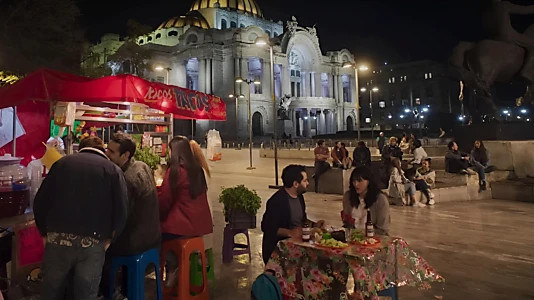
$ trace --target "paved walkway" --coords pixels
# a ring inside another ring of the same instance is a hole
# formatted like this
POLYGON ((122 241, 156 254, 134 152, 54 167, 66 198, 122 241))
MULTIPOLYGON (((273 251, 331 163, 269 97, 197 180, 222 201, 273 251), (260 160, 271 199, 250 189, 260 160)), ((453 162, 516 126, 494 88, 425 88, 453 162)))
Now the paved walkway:
MULTIPOLYGON (((492 200, 488 201, 460 202, 443 204, 421 209, 398 207, 391 207, 392 221, 392 235, 406 239, 413 249, 424 257, 446 280, 446 284, 436 284, 430 291, 419 291, 413 288, 400 288, 400 299, 439 299, 439 295, 446 299, 462 300, 467 299, 534 299, 534 204, 492 200)), ((246 256, 237 257, 232 264, 223 265, 221 261, 222 239, 222 232, 225 225, 222 213, 222 207, 217 198, 222 186, 227 187, 242 184, 257 191, 264 201, 258 216, 258 226, 261 220, 267 200, 274 191, 268 188, 268 184, 274 184, 274 164, 272 159, 258 159, 258 150, 254 150, 253 165, 258 169, 248 171, 248 149, 239 150, 225 149, 223 153, 223 161, 211 162, 213 176, 209 183, 209 198, 212 204, 215 225, 214 246, 216 285, 211 299, 250 299, 250 288, 254 279, 263 271, 263 263, 261 257, 261 232, 260 228, 250 231, 253 252, 251 263, 246 256)), ((328 224, 340 225, 339 214, 341 207, 340 196, 320 195, 308 192, 305 196, 308 208, 308 214, 311 219, 324 219, 328 224)), ((291 161, 283 160, 280 164, 280 171, 291 161)))

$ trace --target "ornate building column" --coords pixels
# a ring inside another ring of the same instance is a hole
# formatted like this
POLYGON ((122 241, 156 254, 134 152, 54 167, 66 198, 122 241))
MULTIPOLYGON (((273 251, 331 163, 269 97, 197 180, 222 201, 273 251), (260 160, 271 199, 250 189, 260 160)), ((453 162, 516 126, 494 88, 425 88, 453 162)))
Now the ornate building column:
POLYGON ((333 80, 333 76, 332 74, 328 74, 328 78, 329 90, 328 89, 329 94, 328 97, 330 98, 334 98, 334 91, 333 80))
POLYGON ((206 60, 204 59, 200 59, 199 61, 199 65, 198 78, 199 82, 198 91, 202 92, 206 92, 206 81, 207 77, 206 70, 206 60))
POLYGON ((282 96, 287 94, 290 95, 291 95, 291 90, 290 81, 289 70, 288 66, 281 65, 281 78, 282 92, 282 96))
POLYGON ((261 77, 262 93, 263 95, 267 95, 270 100, 271 98, 271 89, 274 87, 271 87, 271 80, 270 75, 271 77, 270 63, 265 60, 262 60, 262 79, 261 77))
POLYGON ((322 97, 322 87, 321 74, 320 72, 316 72, 314 73, 315 89, 315 96, 318 97, 322 97))
POLYGON ((211 59, 206 59, 206 93, 208 94, 212 94, 212 64, 213 60, 211 59))
POLYGON ((309 109, 305 109, 304 111, 306 117, 304 121, 304 132, 303 136, 308 137, 308 138, 312 136, 311 133, 311 121, 312 123, 311 114, 311 110, 309 109))
POLYGON ((350 95, 351 103, 356 103, 356 97, 358 97, 358 93, 356 89, 356 80, 355 76, 350 76, 350 95))
MULTIPOLYGON (((249 76, 248 58, 243 57, 240 61, 241 64, 240 69, 240 76, 244 79, 250 79, 249 76)), ((240 83, 239 85, 241 86, 241 92, 245 97, 247 100, 248 102, 248 96, 249 90, 246 89, 251 87, 244 83, 240 83)))
POLYGON ((231 92, 234 93, 238 95, 242 94, 241 89, 241 84, 239 84, 235 83, 235 78, 239 77, 241 76, 240 67, 240 58, 234 58, 234 78, 230 78, 233 83, 234 87, 234 91, 231 92))
POLYGON ((325 117, 326 110, 322 110, 320 114, 319 115, 319 120, 318 125, 317 134, 328 134, 326 122, 326 115, 325 117))

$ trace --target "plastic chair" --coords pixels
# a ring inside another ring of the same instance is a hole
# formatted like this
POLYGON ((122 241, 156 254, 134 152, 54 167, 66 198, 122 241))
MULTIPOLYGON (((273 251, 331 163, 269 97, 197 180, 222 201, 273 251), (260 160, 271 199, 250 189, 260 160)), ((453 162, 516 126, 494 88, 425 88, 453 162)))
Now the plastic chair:
MULTIPOLYGON (((196 296, 202 288, 202 264, 199 255, 195 252, 191 257, 191 268, 190 272, 191 282, 191 290, 196 296)), ((208 263, 207 264, 207 278, 209 283, 211 283, 210 290, 214 288, 215 277, 214 272, 214 266, 213 249, 210 248, 205 250, 208 263)))
POLYGON ((161 274, 157 269, 160 264, 158 251, 155 249, 151 249, 138 255, 113 257, 110 272, 110 299, 113 299, 116 272, 120 266, 125 266, 127 269, 127 298, 130 300, 145 300, 145 271, 147 266, 151 263, 153 263, 156 269, 157 300, 162 300, 162 279, 161 274))
POLYGON ((171 287, 163 287, 163 300, 210 300, 207 284, 207 275, 206 254, 202 237, 193 237, 195 238, 176 239, 163 242, 162 249, 160 253, 160 261, 161 265, 160 269, 161 275, 162 278, 165 264, 165 254, 168 252, 172 252, 176 254, 178 259, 178 283, 171 287), (191 265, 190 256, 195 252, 200 252, 203 287, 197 291, 196 295, 192 295, 190 291, 191 284, 190 271, 191 265))
POLYGON ((228 263, 232 262, 234 256, 244 254, 248 254, 250 261, 251 259, 250 240, 248 231, 247 229, 243 230, 239 229, 233 229, 227 224, 224 230, 223 243, 223 263, 228 263), (237 234, 244 234, 247 240, 247 245, 243 244, 235 243, 234 239, 237 234))

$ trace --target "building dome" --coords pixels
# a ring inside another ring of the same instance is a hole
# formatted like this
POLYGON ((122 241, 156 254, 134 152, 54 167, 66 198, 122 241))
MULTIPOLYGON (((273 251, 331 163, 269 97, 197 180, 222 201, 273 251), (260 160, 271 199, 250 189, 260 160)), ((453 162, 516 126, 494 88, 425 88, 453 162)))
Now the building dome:
POLYGON ((198 11, 194 10, 189 12, 184 16, 170 18, 168 21, 162 23, 157 29, 172 28, 181 28, 187 26, 193 26, 206 29, 210 28, 209 24, 203 16, 202 16, 198 11))
POLYGON ((223 8, 227 8, 235 10, 242 12, 249 13, 259 18, 263 18, 262 12, 259 6, 255 0, 196 0, 191 7, 191 11, 207 8, 216 8, 218 7, 223 8))

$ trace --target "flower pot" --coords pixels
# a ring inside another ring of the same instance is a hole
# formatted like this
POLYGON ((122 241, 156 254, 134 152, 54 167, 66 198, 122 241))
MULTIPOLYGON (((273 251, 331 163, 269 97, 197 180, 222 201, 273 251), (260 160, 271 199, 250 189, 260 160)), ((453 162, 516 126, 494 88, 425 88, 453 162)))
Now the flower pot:
POLYGON ((226 219, 232 229, 255 229, 256 227, 256 216, 257 215, 248 213, 245 211, 239 209, 237 210, 233 210, 228 212, 226 219))

